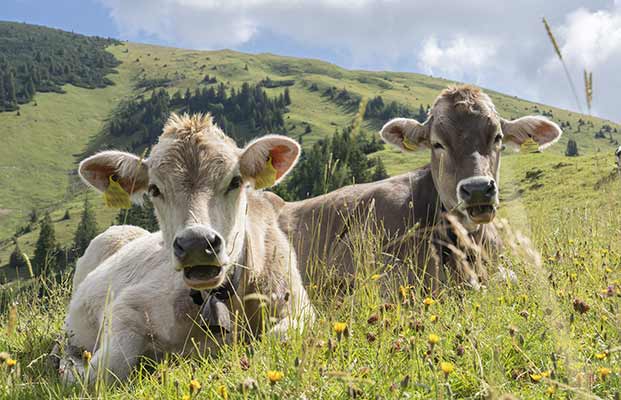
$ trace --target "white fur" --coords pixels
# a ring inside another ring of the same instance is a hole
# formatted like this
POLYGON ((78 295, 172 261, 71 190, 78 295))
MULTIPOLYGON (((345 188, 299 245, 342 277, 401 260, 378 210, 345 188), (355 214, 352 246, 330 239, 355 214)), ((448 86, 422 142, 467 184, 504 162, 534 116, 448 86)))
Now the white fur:
POLYGON ((273 135, 257 140, 242 151, 214 125, 205 123, 205 118, 184 116, 169 119, 162 141, 154 147, 148 163, 136 163, 137 157, 128 153, 109 151, 90 157, 87 170, 81 163, 81 176, 98 190, 106 190, 106 174, 115 173, 121 180, 130 178, 139 166, 140 190, 145 190, 148 184, 157 184, 162 192, 153 201, 162 231, 151 234, 137 227, 112 227, 93 240, 78 264, 74 281, 74 290, 65 324, 69 347, 93 352, 89 365, 82 365, 69 356, 61 361, 62 373, 67 381, 75 381, 77 375, 87 374, 91 383, 99 376, 125 378, 140 357, 170 352, 184 354, 215 349, 218 344, 229 339, 226 335, 215 337, 198 326, 200 306, 194 304, 182 272, 177 271, 172 242, 176 234, 191 225, 207 226, 219 233, 223 241, 221 285, 234 264, 243 264, 241 283, 228 303, 232 315, 238 314, 246 325, 237 327, 240 333, 249 329, 254 333, 260 333, 263 326, 257 297, 267 297, 265 314, 276 319, 272 332, 280 336, 292 328, 302 329, 304 321, 313 321, 314 314, 297 268, 295 252, 277 223, 277 214, 270 198, 246 185, 231 191, 227 189, 232 176, 239 173, 239 163, 259 157, 256 150, 281 152, 281 178, 296 163, 300 147, 290 139, 273 135), (179 163, 161 162, 176 142, 179 163), (197 173, 204 175, 190 188, 178 184, 197 173), (211 164, 208 155, 218 151, 221 163, 211 164), (188 143, 210 148, 211 152, 196 152, 188 143), (175 125, 183 137, 175 142, 175 125), (186 165, 200 170, 185 170, 186 165), (213 164, 222 168, 215 172, 213 164))
POLYGON ((139 237, 149 233, 149 232, 139 227, 128 225, 123 225, 119 226, 112 226, 102 233, 93 239, 82 257, 79 258, 73 280, 73 294, 86 276, 105 260, 115 253, 122 247, 128 243, 139 237))

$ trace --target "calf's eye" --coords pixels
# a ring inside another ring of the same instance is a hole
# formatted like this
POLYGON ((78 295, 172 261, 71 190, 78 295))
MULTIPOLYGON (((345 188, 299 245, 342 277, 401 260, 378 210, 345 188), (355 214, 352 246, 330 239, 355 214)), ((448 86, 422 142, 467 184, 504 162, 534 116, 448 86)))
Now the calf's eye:
POLYGON ((503 137, 503 135, 501 134, 497 134, 495 137, 494 142, 496 143, 500 143, 502 141, 503 137))
POLYGON ((237 176, 233 177, 227 189, 227 193, 233 190, 240 188, 242 181, 241 176, 237 176))
POLYGON ((440 143, 437 142, 432 145, 433 149, 439 150, 444 149, 446 148, 440 143))
POLYGON ((148 188, 148 192, 151 197, 157 197, 161 195, 161 193, 158 187, 154 184, 150 184, 148 188))

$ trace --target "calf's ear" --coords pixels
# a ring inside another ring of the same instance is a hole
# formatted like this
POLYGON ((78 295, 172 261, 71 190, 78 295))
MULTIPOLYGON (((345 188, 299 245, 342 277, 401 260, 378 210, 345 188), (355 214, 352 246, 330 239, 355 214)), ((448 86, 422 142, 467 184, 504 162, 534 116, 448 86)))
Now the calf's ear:
POLYGON ((421 147, 429 147, 430 125, 430 118, 423 124, 413 119, 403 118, 395 118, 385 124, 380 131, 380 135, 385 142, 393 145, 403 151, 414 151, 421 147))
POLYGON ((244 179, 248 179, 254 182, 254 188, 259 189, 273 186, 280 182, 295 165, 297 163, 300 153, 300 145, 295 141, 285 136, 277 135, 268 135, 257 139, 247 145, 240 158, 240 171, 244 179))
POLYGON ((510 121, 501 118, 501 126, 504 136, 504 140, 517 144, 518 146, 531 139, 539 145, 539 150, 543 150, 558 141, 561 136, 562 132, 561 128, 555 123, 544 117, 538 116, 526 116, 510 121))
POLYGON ((148 182, 148 171, 147 160, 143 160, 139 157, 129 153, 118 151, 104 151, 87 158, 80 163, 78 170, 80 177, 88 184, 101 192, 105 192, 109 190, 110 185, 119 185, 128 195, 141 194, 147 190, 148 182))

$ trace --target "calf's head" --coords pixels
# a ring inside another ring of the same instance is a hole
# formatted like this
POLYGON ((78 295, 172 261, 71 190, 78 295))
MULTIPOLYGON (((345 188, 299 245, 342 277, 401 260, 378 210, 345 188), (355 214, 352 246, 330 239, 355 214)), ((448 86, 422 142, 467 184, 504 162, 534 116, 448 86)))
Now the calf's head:
POLYGON ((104 151, 82 161, 79 167, 80 176, 90 185, 102 192, 115 182, 134 198, 139 199, 146 193, 151 197, 166 246, 169 250, 175 268, 183 271, 185 283, 192 288, 205 289, 219 286, 224 282, 231 265, 240 261, 244 246, 248 191, 274 185, 282 179, 297 161, 301 149, 295 141, 284 136, 268 135, 253 141, 242 150, 213 123, 209 115, 180 116, 173 114, 167 122, 157 144, 153 147, 149 158, 141 161, 138 156, 120 151, 104 151))
POLYGON ((436 100, 425 123, 420 123, 414 119, 396 118, 385 124, 380 133, 384 140, 404 151, 409 152, 422 147, 431 149, 431 169, 433 180, 443 206, 448 210, 453 210, 463 217, 462 222, 467 226, 474 227, 479 224, 491 222, 495 216, 498 203, 498 186, 501 146, 506 142, 520 145, 531 139, 542 149, 557 141, 561 134, 561 129, 554 123, 542 117, 536 116, 529 116, 510 121, 502 118, 498 115, 489 96, 474 87, 466 85, 448 88, 442 92, 436 100))

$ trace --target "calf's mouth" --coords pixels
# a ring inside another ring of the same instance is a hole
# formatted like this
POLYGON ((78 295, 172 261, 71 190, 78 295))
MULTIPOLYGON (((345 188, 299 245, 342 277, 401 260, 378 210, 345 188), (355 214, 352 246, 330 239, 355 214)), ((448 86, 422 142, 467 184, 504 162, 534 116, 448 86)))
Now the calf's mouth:
POLYGON ((214 265, 197 265, 193 266, 184 267, 183 272, 184 280, 188 286, 198 289, 204 289, 216 287, 223 281, 224 269, 223 267, 214 265))
POLYGON ((493 204, 480 204, 476 205, 468 206, 465 208, 469 218, 474 222, 478 224, 482 224, 489 223, 495 218, 496 212, 496 206, 493 204))

